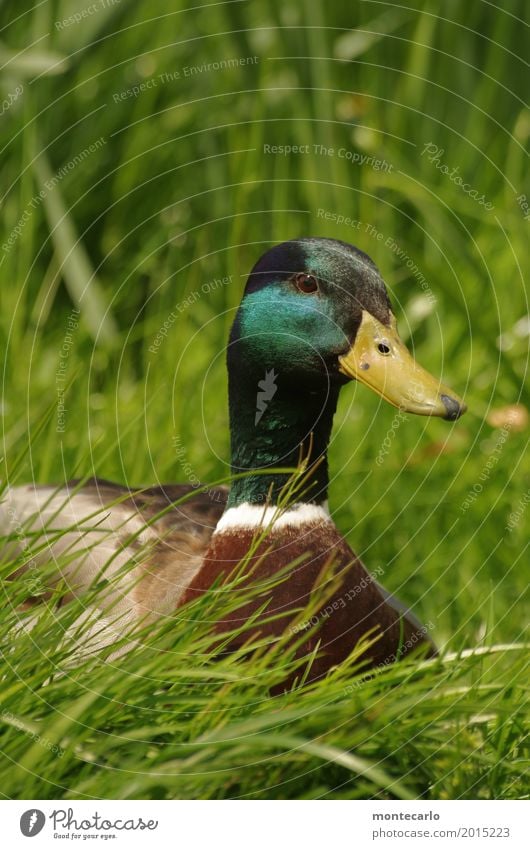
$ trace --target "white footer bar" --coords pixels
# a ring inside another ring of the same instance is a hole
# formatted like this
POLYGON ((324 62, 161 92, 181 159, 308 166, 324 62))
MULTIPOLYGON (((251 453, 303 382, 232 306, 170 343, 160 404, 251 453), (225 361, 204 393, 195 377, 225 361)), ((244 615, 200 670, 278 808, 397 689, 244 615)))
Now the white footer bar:
POLYGON ((384 802, 364 801, 142 801, 62 801, 1 801, 2 845, 9 848, 22 846, 37 849, 54 846, 87 845, 162 849, 181 846, 187 849, 296 849, 359 849, 391 846, 407 848, 476 847, 520 849, 529 847, 530 802, 504 801, 384 802))

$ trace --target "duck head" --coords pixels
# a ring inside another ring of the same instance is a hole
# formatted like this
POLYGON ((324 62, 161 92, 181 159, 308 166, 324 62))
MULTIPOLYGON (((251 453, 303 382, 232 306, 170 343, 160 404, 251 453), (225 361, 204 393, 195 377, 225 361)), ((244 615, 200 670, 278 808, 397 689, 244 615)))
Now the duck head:
POLYGON ((384 282, 375 264, 366 254, 345 242, 324 238, 299 238, 277 245, 263 255, 251 271, 240 308, 233 326, 228 353, 229 370, 256 376, 279 373, 295 387, 316 387, 325 383, 332 388, 354 380, 363 383, 393 405, 408 413, 454 420, 465 412, 466 407, 461 398, 420 366, 411 355, 399 336, 396 321, 384 282))

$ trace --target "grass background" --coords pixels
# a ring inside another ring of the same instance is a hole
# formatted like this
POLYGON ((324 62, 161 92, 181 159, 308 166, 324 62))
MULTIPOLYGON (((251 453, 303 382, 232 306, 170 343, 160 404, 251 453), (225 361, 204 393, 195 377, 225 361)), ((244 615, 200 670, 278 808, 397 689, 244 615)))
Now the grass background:
POLYGON ((318 685, 271 700, 267 694, 278 673, 268 652, 252 660, 216 659, 203 621, 214 601, 207 597, 188 617, 145 634, 146 648, 116 665, 94 660, 61 675, 69 656, 60 636, 79 611, 75 606, 45 612, 35 632, 12 639, 23 582, 6 584, 3 608, 2 763, 7 797, 518 798, 527 793, 525 608, 530 480, 528 445, 528 222, 518 197, 530 193, 527 164, 530 114, 526 105, 529 4, 515 0, 502 9, 485 2, 356 2, 348 4, 226 2, 179 8, 130 0, 90 6, 84 2, 2 3, 0 45, 1 300, 3 481, 56 481, 92 473, 134 485, 166 480, 212 482, 229 474, 224 344, 248 269, 269 245, 301 234, 330 236, 352 242, 375 258, 388 284, 403 333, 424 365, 466 397, 470 412, 457 424, 409 418, 398 426, 393 411, 360 386, 343 392, 331 452, 331 506, 337 523, 370 569, 383 568, 383 583, 413 607, 448 654, 442 662, 402 665, 363 682, 352 663, 318 685), (428 143, 442 150, 437 163, 455 169, 492 210, 472 198, 422 152, 428 143), (309 154, 267 154, 265 145, 307 145, 309 154), (358 227, 323 218, 318 209, 359 222, 358 227), (246 60, 238 67, 203 67, 231 59, 246 60), (58 401, 65 405, 63 432, 58 432, 58 401), (506 433, 507 405, 519 405, 506 433), (360 155, 386 162, 379 171, 360 155), (381 464, 373 461, 386 443, 381 464))

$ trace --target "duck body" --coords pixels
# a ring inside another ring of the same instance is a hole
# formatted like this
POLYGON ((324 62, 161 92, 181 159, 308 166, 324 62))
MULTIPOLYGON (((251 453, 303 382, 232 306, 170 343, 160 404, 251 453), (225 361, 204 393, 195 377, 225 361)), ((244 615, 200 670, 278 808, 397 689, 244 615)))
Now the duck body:
POLYGON ((241 593, 241 606, 235 597, 230 616, 211 625, 218 633, 240 629, 230 647, 240 648, 256 639, 272 640, 291 632, 300 658, 314 654, 308 678, 316 679, 347 658, 365 636, 371 637, 361 660, 371 667, 395 661, 423 642, 427 655, 435 652, 426 631, 409 611, 374 580, 342 536, 327 511, 328 469, 327 452, 339 391, 351 380, 361 381, 403 410, 455 420, 465 409, 461 401, 414 362, 399 339, 385 286, 372 260, 353 247, 330 239, 297 239, 269 250, 252 269, 231 333, 227 353, 233 482, 229 491, 219 487, 198 494, 189 486, 170 485, 134 491, 98 479, 64 488, 20 487, 9 490, 0 510, 3 533, 11 533, 13 547, 24 550, 24 529, 42 531, 47 543, 33 561, 67 556, 59 575, 68 581, 70 597, 108 580, 107 604, 122 624, 170 615, 214 586, 216 592, 241 593), (293 488, 291 472, 302 464, 304 473, 293 488), (248 601, 248 586, 260 588, 248 601), (321 595, 315 607, 310 605, 317 589, 321 595), (234 588, 233 575, 242 578, 234 588), (133 560, 134 569, 123 570, 133 560))
MULTIPOLYGON (((305 680, 315 680, 348 657, 366 635, 372 639, 363 662, 369 666, 383 666, 405 656, 411 649, 427 643, 426 656, 436 654, 425 627, 393 596, 382 588, 352 551, 323 506, 303 504, 279 513, 275 508, 247 504, 227 509, 229 491, 221 486, 197 493, 190 485, 167 485, 134 491, 105 480, 93 478, 79 487, 77 480, 62 488, 24 486, 10 490, 0 510, 5 534, 10 531, 5 517, 39 536, 39 553, 30 559, 33 569, 51 560, 57 564, 56 579, 70 588, 61 599, 61 605, 87 593, 103 579, 108 586, 101 612, 92 610, 93 626, 83 632, 82 655, 108 647, 135 622, 142 624, 175 614, 177 628, 179 609, 216 585, 216 592, 222 593, 225 582, 230 593, 240 593, 243 600, 230 614, 212 624, 218 634, 239 629, 265 605, 264 615, 232 640, 230 649, 239 649, 256 639, 274 641, 287 632, 298 642, 297 657, 309 656, 318 649, 305 680), (317 586, 323 590, 324 600, 302 617, 317 586), (246 577, 235 590, 231 580, 244 560, 246 577), (250 603, 246 598, 249 587, 254 586, 250 603)), ((30 595, 25 607, 34 610, 34 600, 30 595)), ((125 652, 126 646, 110 656, 116 658, 125 652)), ((71 629, 85 624, 85 617, 71 629)))

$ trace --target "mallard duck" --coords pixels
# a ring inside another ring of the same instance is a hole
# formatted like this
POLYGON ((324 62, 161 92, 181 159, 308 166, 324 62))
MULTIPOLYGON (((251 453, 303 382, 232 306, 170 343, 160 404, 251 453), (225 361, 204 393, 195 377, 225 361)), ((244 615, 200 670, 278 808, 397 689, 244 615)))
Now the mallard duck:
MULTIPOLYGON (((33 563, 60 556, 60 571, 70 588, 63 601, 105 579, 108 583, 106 602, 122 628, 127 622, 168 615, 230 577, 238 565, 247 558, 248 581, 271 582, 267 617, 258 618, 252 629, 263 638, 272 640, 289 628, 306 635, 298 650, 303 656, 315 653, 309 677, 314 680, 345 659, 368 632, 375 636, 364 653, 366 665, 373 666, 395 660, 422 643, 426 654, 435 652, 426 630, 404 606, 373 579, 336 526, 327 508, 328 476, 327 450, 340 389, 357 380, 403 411, 455 421, 466 409, 462 400, 417 364, 400 339, 385 284, 374 262, 364 252, 342 241, 325 238, 297 238, 269 249, 252 268, 230 335, 227 356, 233 482, 229 490, 220 487, 198 492, 190 485, 172 485, 134 490, 100 479, 58 487, 28 485, 9 489, 2 505, 3 530, 23 550, 27 531, 41 530, 48 545, 33 557, 33 563), (334 581, 332 593, 307 624, 298 618, 314 588, 329 576, 334 581), (303 465, 303 480, 287 498, 293 470, 303 465), (293 563, 285 581, 273 579, 293 563), (137 565, 125 573, 122 567, 132 559, 137 565)), ((221 632, 249 619, 263 602, 263 596, 241 607, 214 627, 221 632)))

